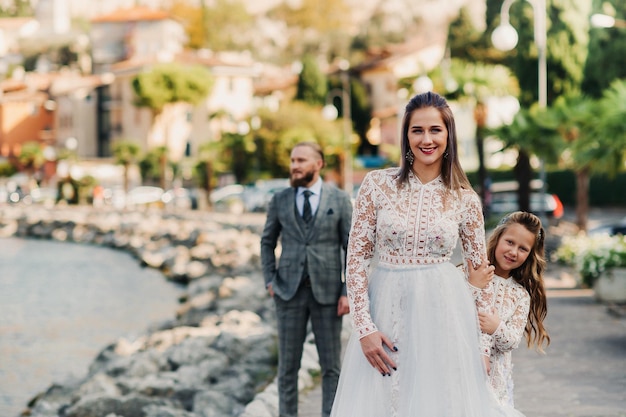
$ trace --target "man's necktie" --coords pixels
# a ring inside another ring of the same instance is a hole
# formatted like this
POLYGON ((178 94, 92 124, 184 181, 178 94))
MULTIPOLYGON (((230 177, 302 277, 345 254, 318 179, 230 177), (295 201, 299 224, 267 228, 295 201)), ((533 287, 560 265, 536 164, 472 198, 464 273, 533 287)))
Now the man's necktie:
POLYGON ((303 208, 303 212, 302 216, 304 221, 307 223, 312 219, 312 210, 309 198, 312 194, 312 192, 308 190, 304 190, 306 191, 303 191, 304 201, 303 208))

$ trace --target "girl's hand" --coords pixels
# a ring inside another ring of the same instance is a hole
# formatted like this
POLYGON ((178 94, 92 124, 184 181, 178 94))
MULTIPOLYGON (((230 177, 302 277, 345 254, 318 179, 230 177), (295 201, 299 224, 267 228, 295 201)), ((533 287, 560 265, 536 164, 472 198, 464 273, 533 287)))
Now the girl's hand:
POLYGON ((482 355, 483 360, 487 374, 488 375, 490 375, 490 357, 485 355, 482 355))
POLYGON ((499 326, 501 321, 497 311, 494 307, 490 312, 479 312, 478 315, 480 327, 483 332, 491 335, 496 331, 499 326))
POLYGON ((466 268, 468 272, 468 280, 471 285, 478 288, 482 289, 486 287, 491 281, 494 275, 495 267, 489 264, 489 262, 486 258, 478 267, 474 268, 473 264, 469 260, 467 263, 466 268))
POLYGON ((369 363, 383 376, 387 376, 391 375, 391 371, 397 369, 397 365, 388 354, 386 348, 391 352, 396 352, 397 348, 393 344, 383 333, 378 331, 360 339, 361 346, 364 354, 369 363))

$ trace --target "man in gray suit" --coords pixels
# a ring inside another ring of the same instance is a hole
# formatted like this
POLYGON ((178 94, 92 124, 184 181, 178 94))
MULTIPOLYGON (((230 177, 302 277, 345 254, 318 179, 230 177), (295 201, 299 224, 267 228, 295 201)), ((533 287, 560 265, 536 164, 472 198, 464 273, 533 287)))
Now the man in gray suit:
POLYGON ((292 187, 274 195, 269 205, 267 217, 261 240, 261 258, 266 288, 275 301, 279 343, 278 387, 279 395, 279 417, 296 417, 298 408, 298 376, 308 323, 310 318, 320 361, 323 394, 322 415, 326 417, 330 415, 340 372, 342 316, 349 312, 345 283, 342 279, 346 250, 351 223, 352 207, 350 196, 345 192, 321 180, 320 172, 324 165, 324 156, 320 145, 312 142, 303 142, 296 145, 291 152, 290 179, 292 187), (277 263, 275 251, 279 237, 281 242, 281 255, 277 263))

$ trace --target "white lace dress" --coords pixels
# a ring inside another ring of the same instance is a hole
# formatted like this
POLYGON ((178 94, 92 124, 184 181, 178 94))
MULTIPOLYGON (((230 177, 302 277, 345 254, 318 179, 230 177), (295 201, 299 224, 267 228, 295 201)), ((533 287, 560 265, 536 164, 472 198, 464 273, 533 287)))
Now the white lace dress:
MULTIPOLYGON (((493 334, 493 343, 491 347, 489 380, 499 401, 505 404, 514 405, 513 381, 512 374, 513 369, 512 358, 512 350, 518 347, 523 337, 528 318, 530 303, 530 297, 526 289, 512 278, 504 278, 495 275, 487 290, 493 293, 491 306, 497 310, 501 323, 493 334)), ((480 298, 482 290, 472 287, 472 291, 475 298, 480 298)))
MULTIPOLYGON (((449 260, 460 236, 464 258, 478 264, 485 255, 484 229, 480 200, 471 189, 451 194, 439 178, 424 185, 411 173, 408 183, 399 188, 395 178, 398 168, 368 172, 363 182, 355 203, 347 260, 347 284, 354 331, 347 346, 331 417, 468 417, 519 416, 523 415, 508 406, 501 406, 490 391, 481 356, 475 305, 462 273, 449 260), (399 367, 388 376, 383 376, 368 363, 361 349, 359 339, 379 329, 394 342, 399 351, 391 354, 399 367)), ((488 349, 492 342, 486 339, 483 349, 488 349)))

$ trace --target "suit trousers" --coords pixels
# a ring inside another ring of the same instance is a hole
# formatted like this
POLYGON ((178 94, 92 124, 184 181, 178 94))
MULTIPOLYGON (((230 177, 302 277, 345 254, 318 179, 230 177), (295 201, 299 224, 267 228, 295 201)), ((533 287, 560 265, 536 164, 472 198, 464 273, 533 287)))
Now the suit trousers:
POLYGON ((274 298, 276 309, 279 344, 278 388, 279 396, 279 417, 297 417, 298 407, 298 374, 301 364, 303 348, 307 333, 307 326, 310 319, 320 363, 322 378, 322 417, 330 416, 337 386, 341 367, 341 343, 342 317, 337 315, 337 304, 322 305, 317 302, 314 297, 310 285, 302 284, 293 298, 289 300, 283 300, 276 296, 274 298))

